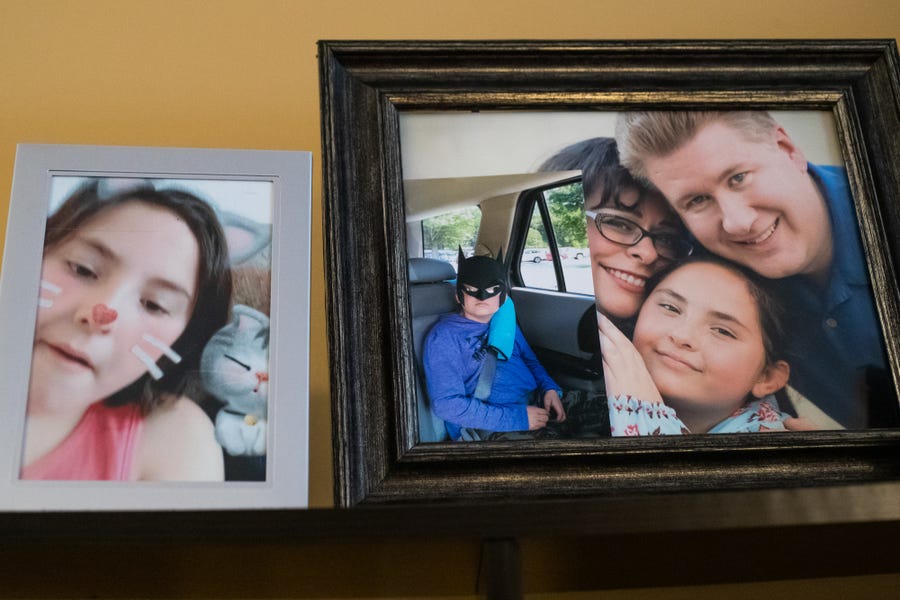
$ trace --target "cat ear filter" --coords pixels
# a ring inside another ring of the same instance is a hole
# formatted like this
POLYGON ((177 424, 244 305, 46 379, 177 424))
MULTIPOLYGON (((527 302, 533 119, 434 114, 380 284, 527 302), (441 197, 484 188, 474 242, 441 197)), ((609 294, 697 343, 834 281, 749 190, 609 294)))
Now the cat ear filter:
POLYGON ((272 235, 272 230, 271 226, 257 222, 251 219, 235 213, 219 210, 218 216, 226 237, 229 254, 229 262, 233 267, 248 261, 264 249, 271 243, 272 235))

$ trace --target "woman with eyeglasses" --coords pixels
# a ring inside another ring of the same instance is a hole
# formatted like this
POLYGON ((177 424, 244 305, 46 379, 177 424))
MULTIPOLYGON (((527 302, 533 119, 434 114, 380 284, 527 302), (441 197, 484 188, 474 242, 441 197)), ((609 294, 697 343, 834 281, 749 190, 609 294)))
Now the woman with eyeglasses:
MULTIPOLYGON (((598 326, 598 313, 607 316, 627 337, 632 334, 636 317, 644 299, 644 289, 648 279, 662 269, 690 255, 693 247, 686 229, 661 195, 638 182, 620 165, 615 141, 611 138, 591 138, 565 147, 541 165, 540 171, 581 171, 585 203, 586 225, 594 288, 595 303, 580 318, 577 334, 579 349, 593 355, 592 361, 598 373, 602 367, 598 326)), ((596 395, 593 390, 567 390, 564 402, 568 429, 577 432, 574 437, 610 436, 609 414, 605 397, 596 395), (574 404, 565 400, 577 398, 574 404)))
MULTIPOLYGON (((597 311, 607 316, 628 334, 632 330, 633 322, 644 299, 644 289, 648 278, 663 268, 690 255, 694 249, 688 233, 662 195, 638 182, 620 165, 615 141, 611 138, 591 138, 566 147, 545 162, 539 169, 543 171, 581 170, 587 220, 587 233, 597 311)), ((579 329, 579 344, 586 350, 598 350, 596 314, 589 310, 582 319, 579 329)))

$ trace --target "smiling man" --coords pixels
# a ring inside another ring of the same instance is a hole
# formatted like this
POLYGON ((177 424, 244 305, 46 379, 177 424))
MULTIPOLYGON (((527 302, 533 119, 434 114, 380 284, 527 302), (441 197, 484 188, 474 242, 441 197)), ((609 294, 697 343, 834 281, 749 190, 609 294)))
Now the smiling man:
POLYGON ((856 428, 885 425, 872 420, 869 398, 888 403, 874 384, 886 391, 886 360, 846 173, 842 168, 809 164, 800 148, 768 113, 762 111, 692 112, 625 112, 617 119, 616 136, 622 164, 636 177, 652 184, 663 194, 699 242, 709 251, 744 265, 769 278, 778 279, 788 313, 791 363, 791 385, 844 426, 856 428))

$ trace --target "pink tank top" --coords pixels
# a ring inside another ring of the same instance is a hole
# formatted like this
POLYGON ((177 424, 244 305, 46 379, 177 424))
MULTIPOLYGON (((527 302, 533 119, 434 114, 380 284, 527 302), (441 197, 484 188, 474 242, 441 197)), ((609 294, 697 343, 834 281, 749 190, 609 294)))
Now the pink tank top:
POLYGON ((22 468, 21 479, 36 480, 135 480, 132 465, 135 450, 143 428, 143 417, 139 405, 131 404, 115 407, 109 407, 98 401, 89 407, 76 427, 58 446, 42 457, 22 468))

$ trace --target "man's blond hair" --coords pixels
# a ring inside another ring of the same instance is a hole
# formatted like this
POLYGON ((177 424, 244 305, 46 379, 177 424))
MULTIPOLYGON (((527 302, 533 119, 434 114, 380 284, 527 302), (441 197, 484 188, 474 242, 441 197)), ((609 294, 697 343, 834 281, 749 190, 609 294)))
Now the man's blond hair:
POLYGON ((625 112, 618 115, 616 123, 615 136, 621 164, 635 177, 649 183, 645 165, 646 159, 667 156, 691 140, 702 127, 714 122, 720 122, 736 130, 748 141, 759 142, 774 140, 774 131, 780 126, 766 111, 648 111, 644 112, 625 112))

